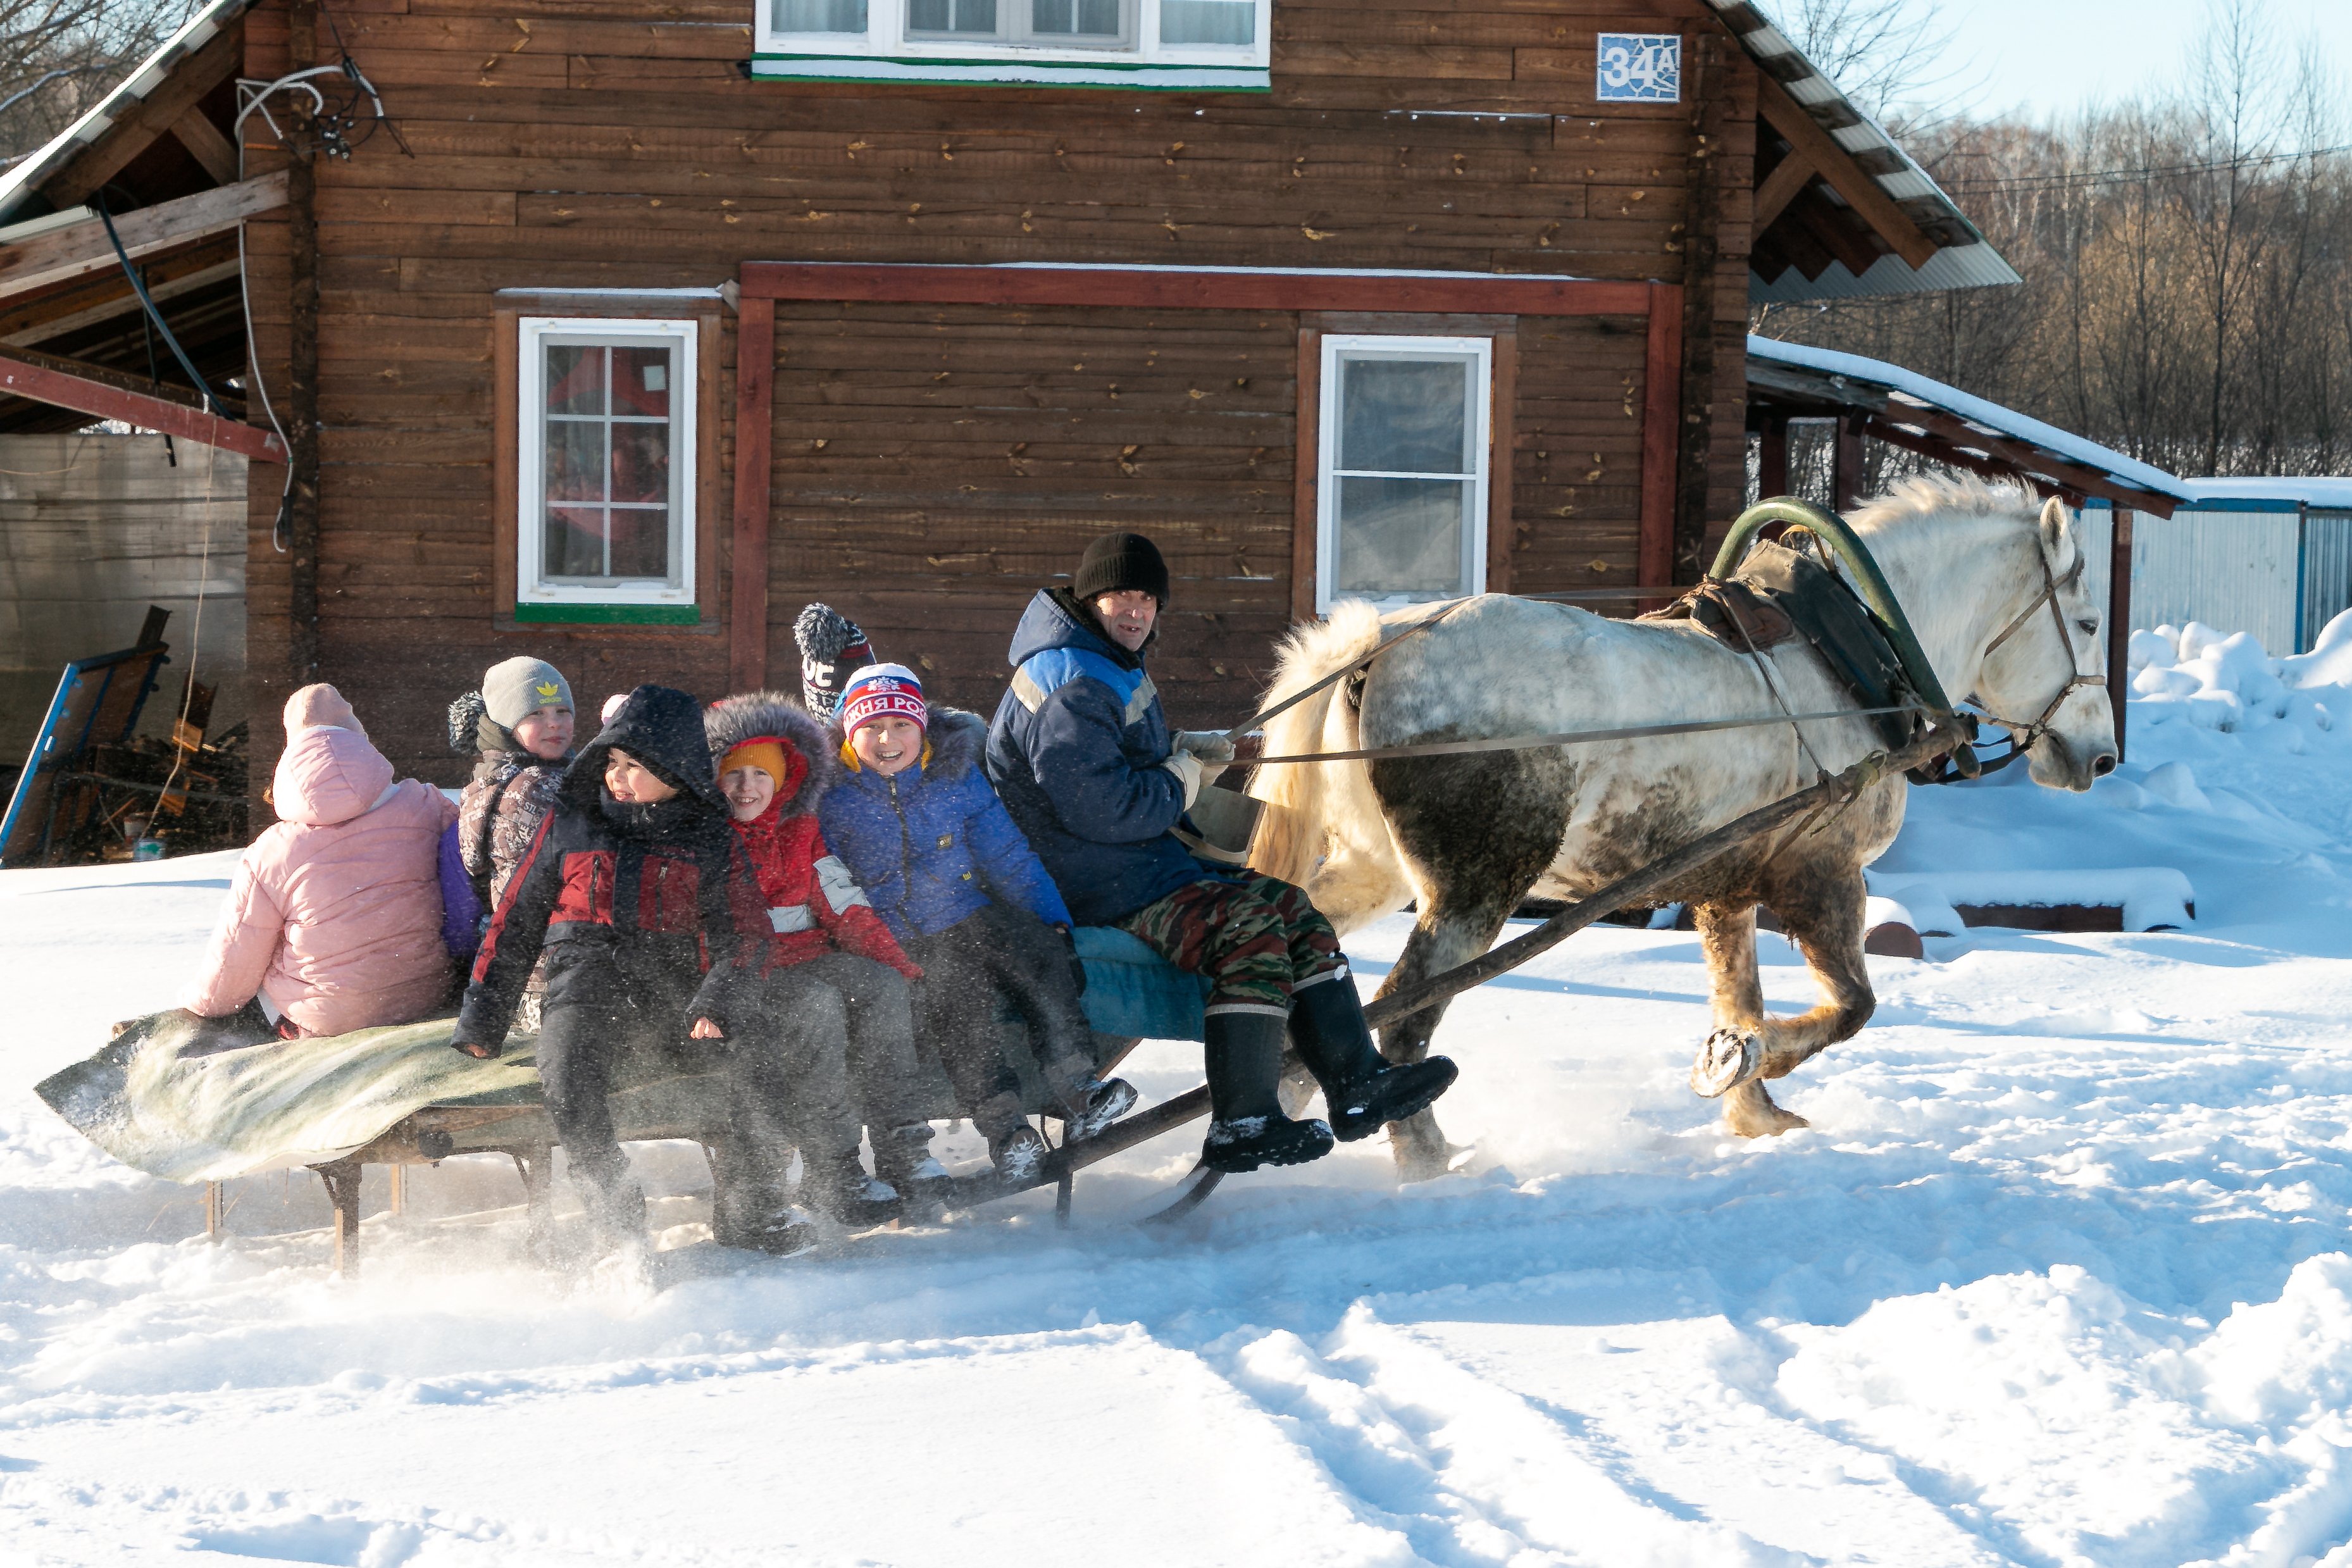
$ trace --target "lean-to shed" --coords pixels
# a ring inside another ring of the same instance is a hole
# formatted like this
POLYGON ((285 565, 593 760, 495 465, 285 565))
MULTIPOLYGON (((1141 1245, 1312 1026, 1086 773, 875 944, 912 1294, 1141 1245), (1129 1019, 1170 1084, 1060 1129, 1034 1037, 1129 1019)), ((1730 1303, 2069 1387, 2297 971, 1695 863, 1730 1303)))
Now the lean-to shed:
POLYGON ((808 599, 834 602, 956 704, 992 707, 1020 605, 1106 529, 1151 532, 1173 561, 1177 594, 1154 674, 1181 723, 1244 716, 1280 631, 1333 599, 1618 587, 1689 578, 1741 495, 1748 302, 2014 281, 2014 276, 1920 171, 1747 3, 1224 0, 219 0, 92 115, 2 179, 0 429, 71 426, 97 412, 248 452, 247 668, 257 714, 299 679, 336 681, 402 767, 451 778, 441 707, 491 661, 529 649, 566 668, 584 705, 646 679, 704 694, 795 678, 790 621, 808 599), (189 363, 139 359, 139 309, 93 205, 103 197, 189 363))

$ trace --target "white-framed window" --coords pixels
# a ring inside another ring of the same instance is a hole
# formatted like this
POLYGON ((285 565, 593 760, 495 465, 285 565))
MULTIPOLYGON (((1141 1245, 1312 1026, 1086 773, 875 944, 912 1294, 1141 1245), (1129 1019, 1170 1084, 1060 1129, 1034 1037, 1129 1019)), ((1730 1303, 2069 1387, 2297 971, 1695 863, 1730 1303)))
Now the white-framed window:
POLYGON ((1271 0, 760 0, 752 72, 754 79, 873 81, 961 80, 1129 89, 1269 90, 1271 0))
POLYGON ((571 606, 608 606, 668 619, 694 609, 696 599, 697 322, 690 321, 524 317, 518 322, 517 619, 561 618, 571 606))
POLYGON ((1492 346, 1488 338, 1332 334, 1321 338, 1317 611, 1325 615, 1340 599, 1366 598, 1386 607, 1482 593, 1486 576, 1492 346))

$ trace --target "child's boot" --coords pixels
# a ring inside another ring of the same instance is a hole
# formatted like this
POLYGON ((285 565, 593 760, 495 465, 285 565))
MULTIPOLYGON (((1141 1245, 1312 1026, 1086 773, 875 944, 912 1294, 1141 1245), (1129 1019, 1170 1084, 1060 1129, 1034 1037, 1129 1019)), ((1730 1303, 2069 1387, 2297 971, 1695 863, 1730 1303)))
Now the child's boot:
POLYGON ((898 1217, 902 1208, 899 1193, 890 1183, 866 1173, 857 1150, 852 1149, 824 1161, 822 1170, 813 1162, 805 1181, 817 1207, 845 1226, 855 1229, 868 1228, 898 1217))
POLYGON ((872 1132, 877 1176, 893 1189, 902 1202, 918 1206, 934 1206, 944 1202, 953 1188, 953 1178, 929 1150, 934 1131, 927 1121, 872 1132))
POLYGON ((1283 1056, 1284 1018, 1258 1013, 1215 1013, 1205 1019, 1204 1058, 1213 1114, 1201 1159, 1211 1169, 1229 1173, 1249 1172, 1264 1164, 1302 1164, 1327 1154, 1333 1146, 1333 1131, 1321 1120, 1294 1121, 1282 1114, 1278 1090, 1283 1056))
POLYGON ((1045 1068, 1047 1081, 1053 1085, 1065 1126, 1064 1142, 1076 1142, 1097 1134, 1137 1104, 1137 1091, 1124 1079, 1097 1080, 1093 1075, 1090 1063, 1083 1058, 1069 1058, 1045 1068))

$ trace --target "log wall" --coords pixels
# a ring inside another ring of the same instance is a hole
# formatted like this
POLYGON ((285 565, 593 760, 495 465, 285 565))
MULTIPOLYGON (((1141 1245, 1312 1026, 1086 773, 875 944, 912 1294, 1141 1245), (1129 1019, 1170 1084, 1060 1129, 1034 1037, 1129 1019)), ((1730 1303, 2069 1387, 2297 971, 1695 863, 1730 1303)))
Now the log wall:
MULTIPOLYGON (((454 783, 465 768, 441 740, 441 708, 492 661, 529 649, 564 667, 584 709, 643 679, 717 697, 726 687, 731 563, 697 629, 495 630, 493 464, 493 293, 499 289, 717 286, 747 260, 1018 261, 1540 272, 1681 282, 1690 106, 1595 105, 1593 34, 1716 27, 1700 0, 1464 0, 1453 6, 1277 0, 1270 96, 751 83, 736 68, 751 50, 748 0, 343 0, 332 15, 416 155, 379 132, 350 162, 320 162, 320 675, 345 689, 403 770, 454 783)), ((1289 609, 1298 318, 1266 313, 786 305, 778 307, 769 599, 771 681, 793 686, 792 616, 822 596, 865 621, 887 656, 929 665, 950 701, 992 704, 1017 608, 1104 528, 1137 526, 1160 539, 1182 581, 1158 675, 1179 722, 1205 725, 1244 713, 1289 609)), ((1632 580, 1639 515, 1643 325, 1638 318, 1520 321, 1510 549, 1513 587, 1535 592, 1632 580)), ((1727 520, 1740 493, 1744 303, 1754 116, 1753 69, 1728 47, 1710 515, 1727 520)), ((248 546, 254 708, 267 714, 286 690, 288 574, 270 540, 278 470, 256 466, 248 546)), ((259 372, 284 405, 289 276, 285 226, 256 221, 247 237, 259 372)), ((286 0, 247 15, 245 77, 287 68, 286 0)), ((732 473, 735 331, 729 317, 718 365, 722 462, 732 473)), ((282 162, 249 120, 247 173, 282 162)))

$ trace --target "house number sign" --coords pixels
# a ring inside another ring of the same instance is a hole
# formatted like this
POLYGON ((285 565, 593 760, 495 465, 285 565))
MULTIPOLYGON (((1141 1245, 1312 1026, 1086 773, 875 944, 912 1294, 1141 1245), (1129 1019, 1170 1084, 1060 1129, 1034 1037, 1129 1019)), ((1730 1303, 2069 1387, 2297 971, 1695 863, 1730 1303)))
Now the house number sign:
POLYGON ((1598 37, 1596 100, 1601 102, 1680 102, 1681 37, 1677 35, 1601 33, 1598 37))

